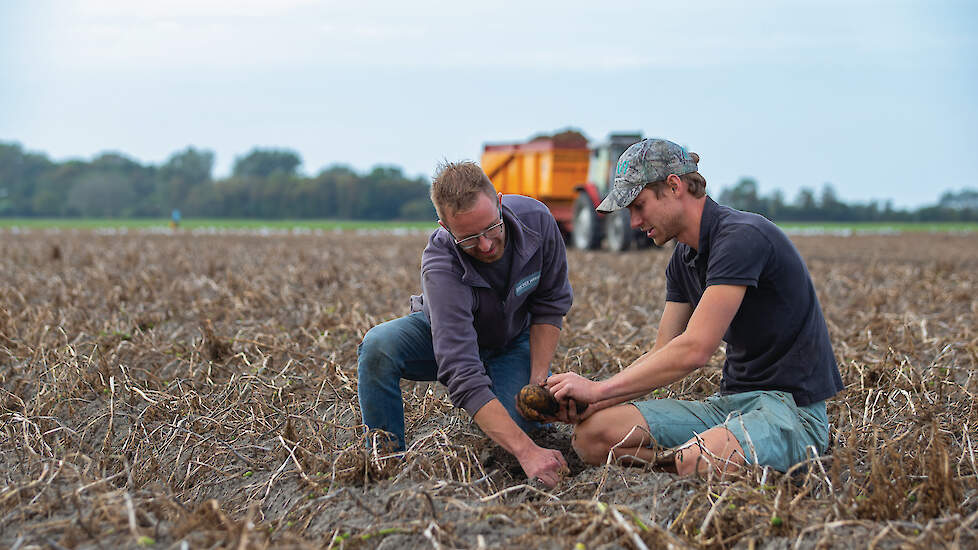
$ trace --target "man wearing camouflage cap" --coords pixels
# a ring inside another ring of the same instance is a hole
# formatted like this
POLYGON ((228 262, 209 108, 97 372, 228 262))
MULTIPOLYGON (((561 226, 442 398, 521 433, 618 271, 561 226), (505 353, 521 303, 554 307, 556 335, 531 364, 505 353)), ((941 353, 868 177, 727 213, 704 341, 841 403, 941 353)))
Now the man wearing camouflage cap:
POLYGON ((764 217, 719 205, 705 194, 706 181, 698 171, 699 156, 668 140, 646 139, 627 148, 618 162, 613 189, 597 209, 603 213, 628 208, 633 228, 641 228, 660 246, 673 239, 678 241, 666 270, 666 301, 653 347, 623 371, 603 381, 591 381, 573 373, 554 374, 545 382, 562 404, 561 419, 576 424, 572 446, 584 461, 601 465, 610 457, 635 457, 646 462, 656 461, 655 446, 678 448, 674 464, 678 474, 705 473, 713 469, 724 473, 750 462, 783 471, 806 459, 812 449, 821 455, 829 445, 829 428, 824 401, 843 389, 822 312, 806 264, 785 234, 764 217), (702 401, 661 399, 633 402, 628 401, 684 378, 706 364, 722 342, 727 342, 719 393, 702 401), (590 404, 580 417, 566 404, 571 400, 590 404))

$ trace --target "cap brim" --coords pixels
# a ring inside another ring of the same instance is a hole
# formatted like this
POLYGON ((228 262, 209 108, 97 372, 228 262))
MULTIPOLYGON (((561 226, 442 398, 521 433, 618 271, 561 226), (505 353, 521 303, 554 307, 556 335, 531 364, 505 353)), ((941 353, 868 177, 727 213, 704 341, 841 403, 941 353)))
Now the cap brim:
POLYGON ((600 213, 608 213, 625 208, 632 203, 639 194, 644 186, 640 185, 629 185, 624 187, 617 186, 613 186, 607 196, 596 209, 600 213))
POLYGON ((619 206, 617 202, 614 190, 596 207, 596 211, 602 213, 609 213, 624 208, 624 206, 619 206))

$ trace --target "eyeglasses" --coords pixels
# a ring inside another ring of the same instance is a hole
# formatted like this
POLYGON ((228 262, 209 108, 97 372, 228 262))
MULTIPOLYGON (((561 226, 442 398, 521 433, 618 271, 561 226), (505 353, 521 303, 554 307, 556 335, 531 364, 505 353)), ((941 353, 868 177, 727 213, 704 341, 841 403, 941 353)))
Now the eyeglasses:
POLYGON ((454 243, 464 250, 468 250, 474 248, 478 245, 481 238, 485 237, 489 239, 493 239, 499 237, 502 233, 504 225, 500 206, 499 213, 500 221, 492 225, 482 232, 459 240, 458 238, 454 243))

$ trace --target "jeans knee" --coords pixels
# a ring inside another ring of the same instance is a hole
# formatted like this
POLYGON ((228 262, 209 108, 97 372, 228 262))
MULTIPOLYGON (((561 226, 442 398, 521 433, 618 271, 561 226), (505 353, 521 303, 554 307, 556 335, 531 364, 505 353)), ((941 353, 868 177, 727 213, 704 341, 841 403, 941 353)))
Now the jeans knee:
POLYGON ((366 375, 380 377, 388 375, 393 366, 392 352, 389 345, 389 340, 384 330, 378 330, 378 325, 367 332, 358 347, 358 374, 361 379, 366 375))

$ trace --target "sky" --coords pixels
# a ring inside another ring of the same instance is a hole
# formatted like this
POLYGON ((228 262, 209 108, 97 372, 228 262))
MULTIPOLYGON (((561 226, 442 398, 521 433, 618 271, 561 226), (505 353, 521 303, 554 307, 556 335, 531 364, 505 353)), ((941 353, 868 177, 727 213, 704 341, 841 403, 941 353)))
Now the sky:
POLYGON ((617 130, 676 140, 701 156, 699 167, 713 194, 745 177, 754 177, 763 195, 778 189, 791 201, 803 187, 819 190, 829 182, 844 201, 892 200, 898 208, 933 204, 944 191, 978 186, 978 1, 687 1, 497 1, 170 0, 166 2, 123 0, 0 0, 0 141, 14 141, 57 160, 92 157, 104 151, 119 151, 143 163, 157 164, 190 145, 216 152, 215 177, 227 176, 235 159, 256 147, 292 149, 303 158, 302 172, 312 176, 329 165, 344 164, 363 172, 378 164, 400 166, 408 176, 431 176, 439 160, 479 159, 484 143, 514 142, 572 127, 598 142, 617 130))

